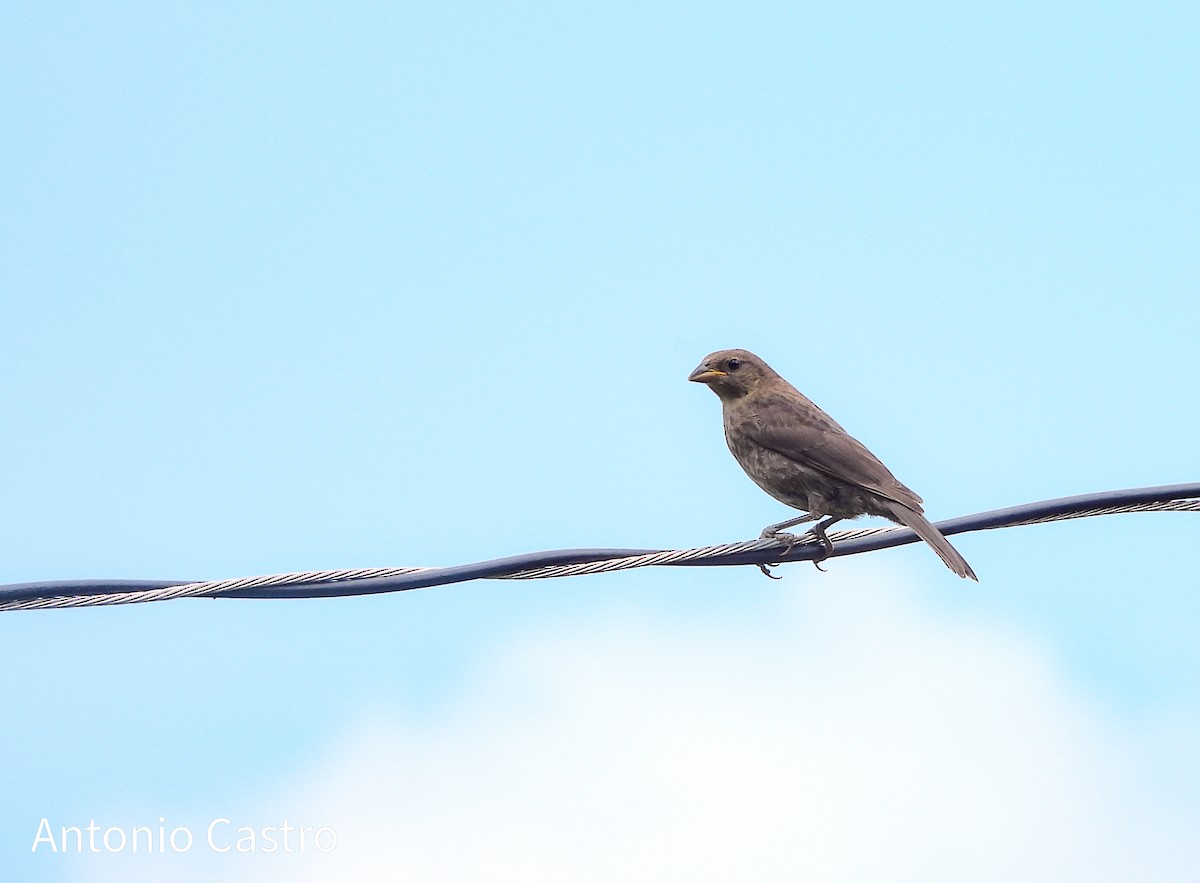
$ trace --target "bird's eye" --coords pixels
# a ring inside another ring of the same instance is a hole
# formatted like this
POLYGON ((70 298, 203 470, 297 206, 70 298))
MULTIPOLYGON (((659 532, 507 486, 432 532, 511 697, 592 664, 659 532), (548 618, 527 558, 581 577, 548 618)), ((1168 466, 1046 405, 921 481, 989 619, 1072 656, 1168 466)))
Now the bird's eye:
POLYGON ((740 359, 735 358, 731 358, 727 360, 726 365, 729 371, 736 371, 740 367, 741 363, 740 359))

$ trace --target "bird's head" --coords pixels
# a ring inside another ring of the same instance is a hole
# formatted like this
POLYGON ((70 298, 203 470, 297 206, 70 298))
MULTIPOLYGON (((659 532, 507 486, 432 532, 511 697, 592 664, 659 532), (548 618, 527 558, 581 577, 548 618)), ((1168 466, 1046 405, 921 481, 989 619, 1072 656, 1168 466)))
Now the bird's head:
POLYGON ((716 351, 706 357, 690 375, 687 380, 706 384, 724 401, 731 401, 752 392, 765 381, 778 376, 764 361, 749 351, 742 349, 716 351))

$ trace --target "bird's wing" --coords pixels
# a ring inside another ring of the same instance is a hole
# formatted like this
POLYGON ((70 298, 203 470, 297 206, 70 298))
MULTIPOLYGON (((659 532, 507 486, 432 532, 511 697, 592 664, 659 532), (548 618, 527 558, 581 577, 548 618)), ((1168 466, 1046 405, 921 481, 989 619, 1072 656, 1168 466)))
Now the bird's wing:
POLYGON ((794 392, 801 400, 795 400, 792 394, 771 393, 763 396, 748 407, 742 431, 759 444, 807 467, 818 470, 838 480, 853 484, 920 512, 922 499, 904 485, 863 445, 849 434, 835 421, 798 392, 794 392))

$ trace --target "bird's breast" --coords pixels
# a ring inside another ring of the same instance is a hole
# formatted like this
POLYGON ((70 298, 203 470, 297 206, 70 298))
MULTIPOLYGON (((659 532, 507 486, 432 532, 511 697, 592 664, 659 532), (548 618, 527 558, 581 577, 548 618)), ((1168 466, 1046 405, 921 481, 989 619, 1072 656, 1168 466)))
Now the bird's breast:
POLYGON ((790 506, 805 510, 809 510, 809 494, 822 480, 820 473, 760 444, 748 435, 735 420, 726 422, 725 431, 727 444, 734 457, 745 472, 759 487, 778 500, 790 506))

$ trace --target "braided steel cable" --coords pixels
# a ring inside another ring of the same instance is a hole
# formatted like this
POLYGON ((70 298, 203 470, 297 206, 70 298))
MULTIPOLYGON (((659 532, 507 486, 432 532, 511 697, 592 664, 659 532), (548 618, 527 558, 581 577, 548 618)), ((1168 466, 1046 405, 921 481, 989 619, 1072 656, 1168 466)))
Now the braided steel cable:
MULTIPOLYGON (((583 575, 649 566, 707 566, 766 565, 813 560, 821 556, 821 545, 807 536, 790 548, 771 538, 679 550, 581 549, 534 553, 442 568, 402 567, 333 570, 283 574, 212 581, 84 580, 39 582, 0 586, 0 611, 105 606, 192 597, 219 598, 291 598, 336 597, 402 591, 481 579, 536 579, 583 575)), ((1101 492, 1032 503, 937 522, 937 527, 946 535, 1111 514, 1158 511, 1200 511, 1200 483, 1101 492)), ((863 528, 829 532, 835 546, 832 557, 856 554, 920 541, 908 527, 863 528)))

